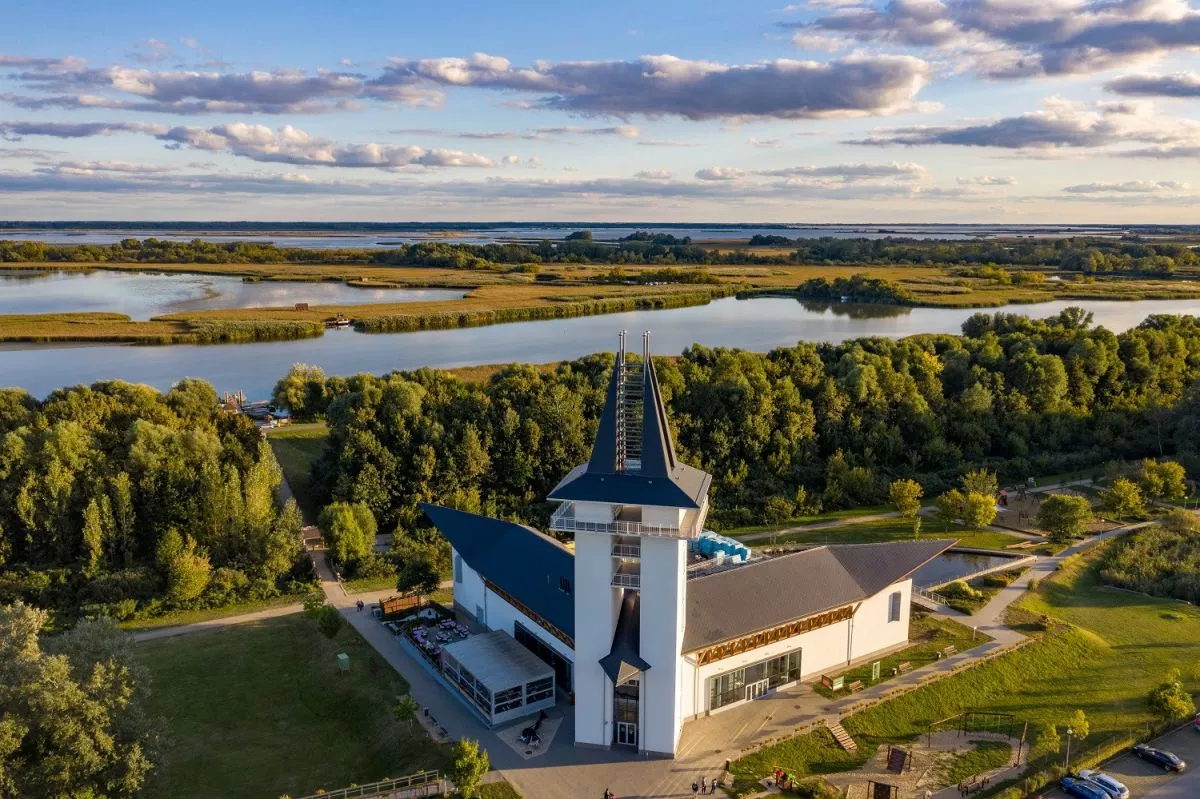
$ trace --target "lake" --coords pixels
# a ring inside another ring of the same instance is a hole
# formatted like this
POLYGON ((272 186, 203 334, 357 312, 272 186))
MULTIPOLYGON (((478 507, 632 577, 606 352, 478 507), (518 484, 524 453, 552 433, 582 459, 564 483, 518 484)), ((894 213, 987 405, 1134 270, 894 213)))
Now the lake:
POLYGON ((239 277, 176 273, 94 271, 90 272, 55 271, 39 272, 0 269, 0 314, 35 314, 77 312, 111 312, 127 314, 134 320, 145 320, 163 314, 211 309, 274 307, 289 307, 300 301, 314 305, 356 305, 387 302, 430 301, 462 298, 463 290, 432 289, 358 288, 339 282, 269 281, 245 282, 239 277))
MULTIPOLYGON (((275 383, 296 362, 319 365, 329 374, 378 373, 428 366, 442 368, 493 363, 557 361, 615 349, 617 332, 651 330, 653 353, 676 355, 695 342, 711 347, 733 347, 762 352, 800 342, 837 342, 863 336, 898 337, 921 333, 960 333, 962 324, 976 309, 838 305, 830 307, 783 298, 724 299, 703 306, 398 334, 361 334, 351 330, 334 330, 317 339, 225 345, 124 346, 116 345, 0 345, 0 385, 21 386, 40 397, 61 386, 114 378, 149 384, 164 391, 185 375, 207 379, 219 392, 242 390, 251 398, 268 398, 275 383)), ((1155 313, 1200 315, 1200 300, 1130 302, 1100 301, 1055 302, 1008 307, 1004 310, 1040 317, 1051 316, 1074 304, 1094 313, 1096 323, 1120 333, 1155 313)))
POLYGON ((1018 559, 1012 556, 992 555, 951 550, 943 553, 920 568, 913 575, 913 583, 915 587, 926 588, 942 585, 1018 559))

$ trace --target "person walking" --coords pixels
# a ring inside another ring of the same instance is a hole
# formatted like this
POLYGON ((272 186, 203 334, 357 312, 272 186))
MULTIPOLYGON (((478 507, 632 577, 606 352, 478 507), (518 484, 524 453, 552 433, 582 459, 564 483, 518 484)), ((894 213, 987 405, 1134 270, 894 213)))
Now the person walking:
POLYGON ((693 798, 697 795, 699 788, 698 782, 693 781, 691 787, 693 798))
POLYGON ((715 794, 715 792, 718 786, 716 778, 710 779, 710 785, 709 794, 711 795, 715 794))
POLYGON ((699 785, 700 789, 700 793, 702 794, 706 793, 707 789, 706 776, 701 776, 699 785))

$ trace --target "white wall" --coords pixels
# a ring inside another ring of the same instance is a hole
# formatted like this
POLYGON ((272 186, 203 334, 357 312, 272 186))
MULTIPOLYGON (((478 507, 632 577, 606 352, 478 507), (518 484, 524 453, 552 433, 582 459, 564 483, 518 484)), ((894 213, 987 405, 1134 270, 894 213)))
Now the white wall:
POLYGON ((615 563, 611 555, 612 536, 592 533, 577 534, 574 563, 575 651, 574 683, 575 699, 575 732, 577 744, 608 747, 612 742, 612 684, 599 665, 599 660, 609 653, 619 608, 620 591, 610 586, 615 563))
POLYGON ((495 593, 488 590, 486 600, 487 627, 505 632, 511 636, 515 635, 514 622, 518 621, 556 652, 569 660, 574 660, 575 654, 572 649, 495 593))
POLYGON ((642 524, 670 527, 679 527, 686 512, 685 509, 679 508, 655 506, 642 506, 642 524))
POLYGON ((613 507, 610 503, 587 502, 575 502, 575 516, 577 520, 582 521, 595 522, 607 524, 613 522, 613 507))
POLYGON ((640 730, 640 748, 655 753, 674 755, 682 726, 683 692, 685 688, 681 683, 682 662, 681 653, 685 618, 686 542, 681 539, 666 537, 643 537, 641 554, 640 655, 652 667, 643 675, 640 701, 643 718, 640 730))
POLYGON ((912 583, 910 579, 893 585, 861 603, 853 619, 851 659, 863 658, 876 651, 888 648, 907 641, 909 630, 909 620, 912 583), (899 621, 888 622, 890 596, 895 590, 901 593, 899 621))
MULTIPOLYGON (((462 559, 462 581, 454 581, 454 602, 480 623, 484 624, 486 620, 476 618, 476 607, 485 607, 485 587, 481 577, 466 561, 462 559)), ((452 549, 452 558, 459 558, 458 553, 452 549)))

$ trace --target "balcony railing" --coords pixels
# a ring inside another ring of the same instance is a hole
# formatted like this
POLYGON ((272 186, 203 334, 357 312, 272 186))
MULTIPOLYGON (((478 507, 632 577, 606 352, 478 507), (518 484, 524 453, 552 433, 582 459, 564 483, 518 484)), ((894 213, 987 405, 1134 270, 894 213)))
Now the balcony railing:
POLYGON ((640 544, 614 543, 612 547, 612 556, 622 558, 640 558, 641 550, 640 544))
POLYGON ((551 517, 550 530, 578 533, 595 533, 642 536, 656 536, 682 538, 697 538, 700 529, 692 521, 680 526, 652 525, 639 522, 616 520, 606 522, 588 521, 576 519, 574 503, 567 502, 560 505, 551 517))
POLYGON ((615 587, 619 587, 636 589, 640 589, 640 573, 626 573, 618 572, 613 575, 611 585, 615 587))

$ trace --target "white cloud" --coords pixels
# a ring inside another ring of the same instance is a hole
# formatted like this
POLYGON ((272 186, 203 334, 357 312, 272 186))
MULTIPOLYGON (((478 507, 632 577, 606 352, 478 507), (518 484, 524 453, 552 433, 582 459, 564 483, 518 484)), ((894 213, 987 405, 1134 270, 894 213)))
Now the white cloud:
POLYGON ((711 167, 698 170, 695 174, 696 179, 707 181, 728 181, 739 180, 745 177, 746 173, 741 169, 721 167, 711 167))
POLYGON ((1119 183, 1107 182, 1098 182, 1065 187, 1063 191, 1074 194, 1105 194, 1109 193, 1126 194, 1175 193, 1188 189, 1188 184, 1175 181, 1128 181, 1119 183))
POLYGON ((772 139, 764 139, 753 137, 748 140, 748 144, 753 147, 759 148, 770 149, 781 147, 781 140, 776 138, 772 139))
POLYGON ((664 169, 651 169, 649 170, 643 170, 635 173, 634 177, 646 180, 670 180, 672 177, 672 173, 664 169))
POLYGON ((961 185, 998 186, 1007 186, 1016 185, 1017 181, 1015 177, 1009 176, 998 176, 982 175, 984 176, 964 177, 957 177, 956 182, 961 185))

